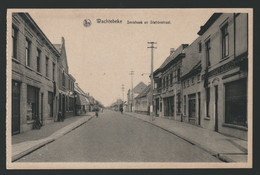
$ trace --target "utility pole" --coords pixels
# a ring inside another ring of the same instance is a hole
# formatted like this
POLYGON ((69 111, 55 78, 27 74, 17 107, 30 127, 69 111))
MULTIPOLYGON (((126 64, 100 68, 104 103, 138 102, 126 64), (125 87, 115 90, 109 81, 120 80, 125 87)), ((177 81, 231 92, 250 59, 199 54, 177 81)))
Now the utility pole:
POLYGON ((133 98, 133 79, 134 71, 130 71, 131 79, 131 104, 130 108, 131 106, 130 112, 132 112, 133 98))
POLYGON ((158 44, 155 42, 148 42, 146 43, 151 44, 149 45, 151 46, 146 48, 151 48, 151 97, 150 112, 151 120, 153 120, 154 107, 153 106, 153 86, 154 82, 152 81, 154 81, 153 76, 153 49, 155 49, 158 47, 154 47, 154 44, 158 44))
POLYGON ((123 105, 124 103, 124 84, 122 84, 122 95, 123 105))

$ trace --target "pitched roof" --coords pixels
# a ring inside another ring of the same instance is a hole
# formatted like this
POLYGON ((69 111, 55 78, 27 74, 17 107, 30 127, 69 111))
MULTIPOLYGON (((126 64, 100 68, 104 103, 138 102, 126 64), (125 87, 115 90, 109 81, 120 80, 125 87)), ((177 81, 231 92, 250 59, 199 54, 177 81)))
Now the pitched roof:
POLYGON ((141 98, 147 96, 147 95, 150 91, 151 89, 151 85, 150 84, 135 98, 141 98))
POLYGON ((138 94, 142 92, 147 86, 148 85, 146 85, 142 82, 140 82, 140 83, 136 85, 133 89, 134 94, 135 93, 139 93, 138 94))

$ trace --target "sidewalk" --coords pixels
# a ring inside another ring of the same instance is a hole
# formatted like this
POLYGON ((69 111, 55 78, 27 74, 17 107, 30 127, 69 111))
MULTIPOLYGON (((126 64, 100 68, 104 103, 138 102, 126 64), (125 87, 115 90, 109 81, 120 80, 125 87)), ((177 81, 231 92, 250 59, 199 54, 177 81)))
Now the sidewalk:
POLYGON ((206 129, 187 123, 177 121, 163 118, 156 117, 152 122, 150 116, 134 113, 126 112, 124 113, 154 125, 168 131, 192 144, 197 146, 208 152, 212 155, 218 158, 223 161, 228 162, 247 162, 247 141, 246 141, 233 137, 226 136, 216 132, 206 129))
POLYGON ((90 112, 83 116, 75 116, 69 117, 64 120, 64 122, 55 122, 47 124, 41 127, 41 129, 28 131, 17 135, 12 136, 12 161, 14 161, 35 150, 47 144, 68 133, 74 129, 85 123, 89 120, 94 116, 94 112, 90 112))

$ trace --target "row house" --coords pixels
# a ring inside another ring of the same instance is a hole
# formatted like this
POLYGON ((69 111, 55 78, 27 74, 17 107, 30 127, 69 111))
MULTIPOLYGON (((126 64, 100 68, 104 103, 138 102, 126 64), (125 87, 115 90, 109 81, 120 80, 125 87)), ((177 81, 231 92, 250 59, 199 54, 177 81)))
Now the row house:
POLYGON ((76 114, 75 105, 75 95, 74 90, 75 78, 70 74, 69 73, 69 69, 67 59, 65 44, 65 40, 62 36, 61 40, 61 44, 54 44, 55 48, 59 51, 60 55, 58 59, 58 65, 57 70, 58 78, 56 86, 57 90, 58 100, 58 112, 64 117, 72 116, 76 114))
POLYGON ((207 129, 247 140, 247 124, 248 118, 247 114, 248 90, 248 14, 244 13, 214 13, 201 28, 198 33, 198 37, 193 43, 173 52, 165 61, 154 73, 154 94, 155 115, 161 116, 197 125, 207 129))
POLYGON ((57 82, 57 61, 60 55, 59 51, 54 47, 28 13, 12 13, 12 32, 10 35, 11 49, 8 49, 8 59, 12 59, 12 134, 15 134, 26 131, 31 129, 35 120, 39 120, 43 124, 45 124, 55 120, 57 116, 57 105, 58 103, 55 82, 57 82))
POLYGON ((154 111, 156 116, 162 116, 170 119, 181 120, 182 120, 182 114, 181 107, 182 103, 181 92, 181 85, 182 65, 182 61, 185 56, 184 49, 189 45, 187 44, 183 44, 176 49, 177 50, 171 49, 170 54, 163 63, 154 73, 154 101, 153 103, 155 107, 154 106, 154 111))
POLYGON ((202 50, 200 37, 198 37, 195 41, 186 48, 184 52, 185 54, 185 58, 183 59, 182 66, 181 86, 182 92, 182 102, 183 100, 182 111, 183 121, 198 125, 200 125, 201 117, 201 90, 203 86, 203 83, 201 83, 201 69, 202 71, 201 60, 202 50))
POLYGON ((147 86, 145 83, 141 82, 140 82, 132 89, 134 90, 130 90, 129 88, 127 95, 127 111, 131 112, 135 112, 136 109, 134 108, 136 108, 135 99, 147 86))
POLYGON ((8 58, 12 60, 12 134, 16 134, 32 129, 35 121, 39 121, 44 125, 58 120, 59 113, 63 116, 70 116, 75 114, 75 99, 74 88, 75 78, 69 74, 66 55, 64 38, 62 38, 62 44, 58 45, 52 44, 28 13, 12 13, 12 32, 10 36, 11 48, 9 51, 8 58))
POLYGON ((150 109, 151 93, 151 86, 150 84, 136 97, 135 98, 135 112, 148 115, 150 114, 150 109))
POLYGON ((247 113, 248 67, 248 14, 244 13, 214 13, 211 17, 201 28, 198 33, 199 34, 202 47, 202 72, 203 88, 201 94, 202 103, 201 114, 203 117, 200 124, 205 128, 247 140, 247 120, 248 122, 247 113))
POLYGON ((76 101, 76 115, 87 114, 85 113, 90 112, 90 103, 88 99, 88 97, 89 95, 84 92, 79 86, 78 83, 75 83, 75 87, 74 91, 75 89, 76 101))

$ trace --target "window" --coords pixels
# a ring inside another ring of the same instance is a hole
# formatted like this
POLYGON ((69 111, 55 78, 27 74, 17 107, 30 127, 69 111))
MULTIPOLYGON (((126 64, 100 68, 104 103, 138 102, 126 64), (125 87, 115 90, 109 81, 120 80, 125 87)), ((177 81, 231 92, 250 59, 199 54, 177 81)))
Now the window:
POLYGON ((184 115, 186 115, 186 95, 184 95, 184 115))
POLYGON ((46 57, 46 77, 49 77, 49 72, 48 74, 49 66, 49 59, 50 58, 46 57))
POLYGON ((168 87, 168 76, 166 76, 166 87, 168 87))
POLYGON ((30 66, 30 55, 31 43, 27 38, 26 40, 25 54, 26 60, 26 66, 30 66))
POLYGON ((55 81, 55 63, 53 63, 53 69, 52 73, 53 77, 53 81, 55 81))
POLYGON ((173 83, 173 73, 170 73, 170 85, 174 84, 173 83))
POLYGON ((201 74, 197 75, 197 82, 200 82, 200 75, 201 74))
POLYGON ((225 123, 243 126, 247 127, 247 79, 243 79, 225 84, 225 123))
POLYGON ((178 68, 177 73, 177 80, 179 83, 180 79, 180 68, 178 68))
POLYGON ((65 74, 63 70, 62 77, 62 86, 66 87, 65 86, 65 74))
POLYGON ((41 52, 38 48, 37 51, 37 56, 36 60, 37 58, 36 62, 37 60, 36 67, 37 72, 40 72, 40 62, 41 52))
POLYGON ((209 40, 205 43, 206 45, 206 67, 209 67, 211 65, 210 60, 210 48, 211 50, 210 45, 210 40, 209 40))
POLYGON ((229 37, 228 32, 228 24, 226 24, 221 28, 222 40, 222 58, 226 57, 227 55, 228 57, 228 49, 229 51, 228 41, 229 37))
POLYGON ((12 57, 17 59, 17 38, 18 30, 17 29, 13 27, 12 30, 12 57))
POLYGON ((208 88, 210 87, 206 88, 206 117, 211 117, 209 115, 209 111, 210 97, 210 88, 208 88))
POLYGON ((194 83, 194 77, 192 77, 192 81, 191 79, 192 82, 192 86, 194 83))
POLYGON ((199 54, 202 50, 202 45, 200 41, 198 45, 199 49, 199 54))
POLYGON ((186 87, 186 82, 184 80, 183 85, 185 89, 186 87))
POLYGON ((189 87, 189 78, 187 81, 187 87, 189 87))

